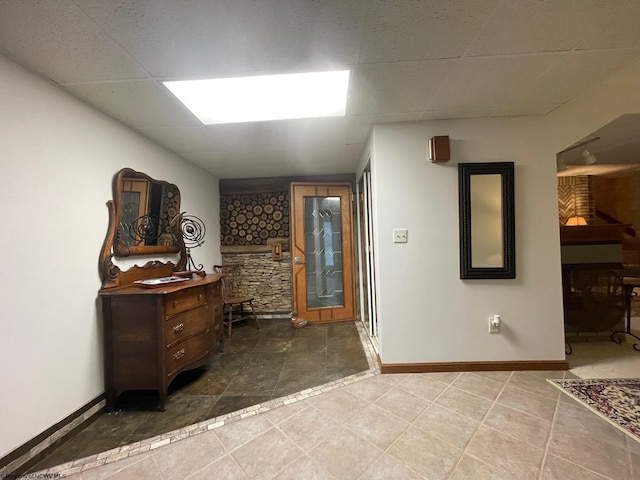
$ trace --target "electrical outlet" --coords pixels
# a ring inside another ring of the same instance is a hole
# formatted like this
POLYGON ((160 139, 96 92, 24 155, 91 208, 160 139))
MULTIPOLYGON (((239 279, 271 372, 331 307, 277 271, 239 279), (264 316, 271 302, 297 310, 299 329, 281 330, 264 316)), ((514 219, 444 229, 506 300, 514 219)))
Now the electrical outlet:
POLYGON ((407 229, 393 229, 393 243, 407 243, 408 231, 407 229))
POLYGON ((501 319, 500 315, 492 315, 488 317, 488 329, 489 333, 500 333, 500 327, 501 319))

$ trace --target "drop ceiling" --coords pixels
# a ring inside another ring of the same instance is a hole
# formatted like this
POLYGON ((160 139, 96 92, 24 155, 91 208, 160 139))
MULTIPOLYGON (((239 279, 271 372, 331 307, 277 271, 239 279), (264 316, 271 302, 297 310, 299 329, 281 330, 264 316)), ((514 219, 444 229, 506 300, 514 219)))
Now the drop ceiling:
POLYGON ((60 88, 221 178, 353 173, 373 124, 439 119, 549 114, 615 72, 640 60, 640 1, 447 0, 415 1, 331 0, 62 0, 52 1, 0 0, 0 52, 57 84, 60 88), (349 68, 352 72, 346 117, 204 126, 163 87, 162 81, 311 71, 349 68))

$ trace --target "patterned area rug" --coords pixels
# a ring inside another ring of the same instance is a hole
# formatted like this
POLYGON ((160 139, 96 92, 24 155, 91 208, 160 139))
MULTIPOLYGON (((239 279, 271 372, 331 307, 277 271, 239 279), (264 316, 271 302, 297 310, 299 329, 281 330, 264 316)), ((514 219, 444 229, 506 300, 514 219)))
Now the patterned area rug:
POLYGON ((622 379, 585 379, 547 380, 552 384, 584 405, 635 439, 640 441, 640 378, 626 378, 622 379))

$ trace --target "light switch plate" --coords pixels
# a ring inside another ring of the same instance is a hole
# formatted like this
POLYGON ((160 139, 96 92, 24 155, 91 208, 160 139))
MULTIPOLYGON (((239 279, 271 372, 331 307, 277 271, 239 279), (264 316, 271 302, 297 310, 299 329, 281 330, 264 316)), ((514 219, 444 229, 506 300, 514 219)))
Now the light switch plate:
POLYGON ((407 243, 408 239, 408 230, 406 229, 393 229, 393 243, 407 243))

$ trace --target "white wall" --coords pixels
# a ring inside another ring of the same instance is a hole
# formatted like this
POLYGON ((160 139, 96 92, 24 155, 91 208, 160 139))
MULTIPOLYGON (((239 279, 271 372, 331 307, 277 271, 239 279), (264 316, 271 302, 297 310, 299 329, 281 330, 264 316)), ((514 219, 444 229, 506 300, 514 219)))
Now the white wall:
POLYGON ((640 111, 640 96, 637 89, 638 70, 636 66, 586 94, 554 114, 544 117, 478 119, 383 125, 374 128, 371 144, 376 233, 379 313, 379 354, 384 364, 482 361, 564 360, 564 347, 555 153, 622 114, 640 111), (459 280, 458 202, 457 164, 464 162, 496 162, 515 161, 516 280, 459 280), (428 160, 427 141, 434 135, 450 135, 452 161, 434 165, 428 160), (488 334, 488 316, 492 314, 502 314, 502 334, 488 334), (408 244, 392 244, 393 228, 408 228, 408 244))
POLYGON ((544 157, 554 155, 540 146, 540 133, 537 120, 493 119, 420 123, 376 126, 373 138, 375 155, 373 159, 376 205, 380 324, 380 353, 383 363, 401 363, 530 360, 564 360, 560 271, 555 176, 555 162, 544 162, 544 157), (458 162, 483 162, 514 161, 516 189, 516 232, 517 278, 513 280, 459 280, 458 202, 458 162), (443 164, 430 163, 427 157, 427 141, 432 135, 450 135, 452 160, 443 164), (489 335, 487 317, 492 314, 502 314, 503 323, 501 335, 489 335), (393 244, 391 232, 395 228, 408 228, 408 244, 393 244))
POLYGON ((0 56, 0 161, 2 184, 0 191, 0 217, 3 226, 0 238, 2 315, 0 319, 0 378, 2 425, 0 432, 0 458, 103 393, 102 337, 96 299, 100 284, 98 262, 108 223, 106 201, 112 198, 111 184, 114 174, 123 167, 131 167, 155 178, 170 181, 180 188, 182 197, 181 210, 202 217, 207 227, 205 245, 193 251, 194 259, 208 268, 219 261, 219 202, 218 179, 140 136, 0 56))

